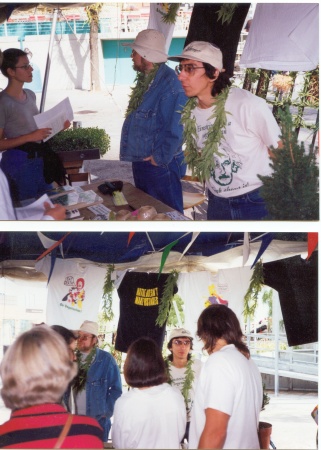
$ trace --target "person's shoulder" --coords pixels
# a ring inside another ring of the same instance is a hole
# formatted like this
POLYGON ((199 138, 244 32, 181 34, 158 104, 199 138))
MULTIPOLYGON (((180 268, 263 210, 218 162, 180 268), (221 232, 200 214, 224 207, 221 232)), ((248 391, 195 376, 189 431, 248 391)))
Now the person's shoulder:
POLYGON ((26 88, 24 88, 24 90, 28 97, 30 97, 34 99, 36 98, 36 96, 35 92, 30 89, 26 88))
POLYGON ((73 417, 73 424, 84 425, 89 425, 94 426, 101 429, 101 427, 97 420, 94 418, 89 416, 83 415, 78 415, 74 414, 73 417))
POLYGON ((262 98, 256 95, 245 89, 234 86, 231 87, 229 98, 230 96, 230 100, 237 101, 246 100, 244 101, 262 104, 267 102, 262 98))
POLYGON ((197 369, 199 369, 203 366, 203 362, 199 359, 193 359, 193 367, 197 369))

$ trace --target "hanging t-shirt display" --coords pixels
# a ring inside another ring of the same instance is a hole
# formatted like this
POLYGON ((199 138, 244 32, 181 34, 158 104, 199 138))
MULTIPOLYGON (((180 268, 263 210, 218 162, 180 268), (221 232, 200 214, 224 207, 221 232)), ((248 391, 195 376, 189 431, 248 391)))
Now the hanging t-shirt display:
MULTIPOLYGON (((57 259, 49 282, 48 289, 46 320, 47 325, 58 324, 70 329, 78 329, 82 322, 85 320, 97 321, 98 312, 103 292, 104 279, 106 274, 106 269, 95 265, 91 263, 76 262, 70 259, 66 260, 57 259)), ((48 276, 50 272, 51 264, 51 257, 46 257, 36 264, 36 270, 42 272, 48 276)))
MULTIPOLYGON (((159 306, 161 302, 166 282, 170 274, 164 274, 159 275, 155 273, 131 272, 127 272, 124 277, 118 289, 118 294, 120 301, 120 312, 117 332, 115 344, 115 349, 122 352, 127 352, 129 345, 135 340, 141 337, 146 336, 154 339, 160 349, 162 349, 165 333, 166 323, 161 327, 155 324, 159 311, 159 306)), ((175 287, 174 294, 177 292, 177 287, 175 287)))

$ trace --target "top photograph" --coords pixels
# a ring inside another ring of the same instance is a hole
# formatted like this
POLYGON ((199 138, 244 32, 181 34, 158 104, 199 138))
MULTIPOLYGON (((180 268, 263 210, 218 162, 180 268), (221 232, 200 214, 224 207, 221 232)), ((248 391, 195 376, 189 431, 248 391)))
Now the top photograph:
POLYGON ((319 221, 319 3, 8 3, 0 3, 0 221, 213 221, 319 221))

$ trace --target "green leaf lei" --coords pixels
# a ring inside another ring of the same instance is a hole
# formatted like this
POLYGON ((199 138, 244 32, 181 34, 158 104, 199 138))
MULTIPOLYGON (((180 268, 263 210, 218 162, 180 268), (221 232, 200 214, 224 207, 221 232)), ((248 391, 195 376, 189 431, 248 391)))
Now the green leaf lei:
MULTIPOLYGON (((195 377, 195 374, 192 368, 193 364, 193 360, 191 357, 187 362, 185 373, 185 377, 181 392, 183 396, 185 401, 186 407, 188 406, 189 393, 192 387, 193 382, 195 377)), ((166 362, 166 366, 168 378, 168 382, 171 386, 172 385, 174 380, 171 376, 170 371, 170 365, 174 365, 173 364, 168 358, 164 361, 166 362)))
POLYGON ((150 85, 153 81, 159 68, 159 64, 154 64, 153 68, 147 75, 138 71, 135 79, 136 85, 132 88, 128 105, 125 115, 126 118, 134 111, 138 108, 138 106, 142 103, 144 94, 148 89, 150 85))
POLYGON ((174 295, 174 289, 176 285, 179 275, 179 271, 173 270, 167 279, 165 285, 161 301, 159 308, 159 312, 156 321, 156 325, 162 327, 168 318, 170 309, 174 295))
POLYGON ((216 119, 208 131, 208 135, 203 148, 201 151, 197 149, 196 141, 197 137, 196 117, 192 117, 192 110, 194 110, 197 105, 197 98, 193 97, 188 100, 182 112, 181 121, 184 127, 184 142, 186 143, 185 156, 185 161, 191 170, 192 172, 192 176, 196 176, 202 182, 210 178, 211 173, 214 169, 214 155, 222 156, 218 149, 219 144, 224 137, 223 131, 227 123, 227 119, 226 115, 229 114, 225 109, 225 104, 231 88, 227 87, 215 98, 215 111, 209 119, 216 119))
POLYGON ((73 389, 75 392, 77 394, 82 391, 85 387, 87 377, 87 373, 92 363, 96 353, 96 347, 93 347, 93 348, 84 360, 82 361, 81 357, 81 353, 77 348, 76 352, 78 367, 78 372, 73 382, 73 389))

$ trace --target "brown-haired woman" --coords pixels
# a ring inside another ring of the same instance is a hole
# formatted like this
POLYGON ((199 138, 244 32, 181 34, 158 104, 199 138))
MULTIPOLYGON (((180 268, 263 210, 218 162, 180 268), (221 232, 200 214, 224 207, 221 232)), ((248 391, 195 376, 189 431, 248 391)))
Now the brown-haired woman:
POLYGON ((112 441, 114 448, 134 448, 165 449, 180 448, 180 443, 185 431, 186 421, 186 412, 184 400, 179 390, 168 384, 165 365, 161 352, 155 341, 146 337, 134 341, 129 347, 124 367, 124 374, 127 384, 132 388, 117 400, 115 406, 112 430, 112 441))

